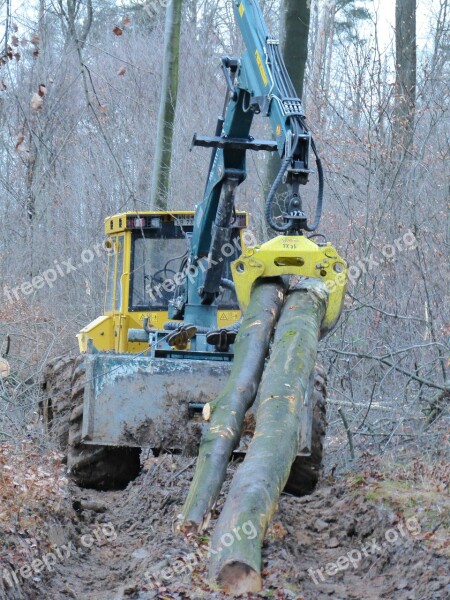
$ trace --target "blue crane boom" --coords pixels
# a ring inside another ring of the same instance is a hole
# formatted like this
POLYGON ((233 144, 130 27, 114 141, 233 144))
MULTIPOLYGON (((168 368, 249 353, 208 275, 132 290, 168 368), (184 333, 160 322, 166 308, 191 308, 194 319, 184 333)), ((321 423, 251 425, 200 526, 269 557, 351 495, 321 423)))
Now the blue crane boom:
POLYGON ((219 260, 221 248, 230 240, 230 225, 233 218, 236 189, 246 177, 246 150, 278 151, 281 161, 281 170, 273 183, 266 202, 265 214, 270 227, 276 231, 296 233, 315 230, 320 219, 323 191, 323 176, 322 169, 311 134, 306 125, 302 104, 296 93, 284 63, 278 43, 270 34, 257 0, 233 0, 234 14, 245 44, 245 51, 239 59, 226 57, 222 59, 222 67, 227 84, 227 93, 223 117, 219 117, 214 137, 194 135, 193 145, 213 148, 203 199, 196 209, 191 249, 191 265, 208 256, 208 269, 187 285, 186 320, 197 317, 197 307, 211 304, 215 298, 221 282, 223 262, 219 260), (299 186, 307 183, 309 174, 309 160, 311 148, 315 154, 319 178, 319 191, 316 215, 313 223, 309 224, 302 208, 299 186), (255 113, 268 117, 274 134, 274 141, 256 140, 251 137, 250 132, 255 113), (277 188, 284 177, 289 193, 281 222, 272 216, 272 204, 277 188))

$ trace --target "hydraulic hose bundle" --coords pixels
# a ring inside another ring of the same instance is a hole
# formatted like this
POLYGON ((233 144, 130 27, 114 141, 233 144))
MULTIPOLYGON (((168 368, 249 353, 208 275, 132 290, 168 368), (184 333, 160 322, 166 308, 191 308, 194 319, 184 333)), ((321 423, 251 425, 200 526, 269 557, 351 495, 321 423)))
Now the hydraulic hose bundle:
MULTIPOLYGON (((278 232, 285 232, 293 228, 294 223, 293 219, 289 219, 289 215, 285 215, 286 221, 283 225, 276 222, 272 214, 272 208, 276 192, 291 164, 294 159, 294 155, 301 134, 309 133, 303 114, 289 116, 292 129, 293 140, 292 143, 292 152, 282 160, 281 167, 272 185, 268 195, 265 207, 265 216, 268 223, 272 229, 278 232)), ((281 56, 278 44, 267 43, 267 47, 268 57, 271 68, 271 73, 277 88, 279 89, 282 98, 296 98, 296 93, 293 85, 281 56)), ((322 164, 317 152, 317 149, 314 141, 311 137, 311 148, 315 156, 318 176, 319 187, 314 222, 311 224, 306 223, 305 230, 310 232, 315 231, 319 224, 321 218, 323 202, 324 182, 324 177, 322 164)))

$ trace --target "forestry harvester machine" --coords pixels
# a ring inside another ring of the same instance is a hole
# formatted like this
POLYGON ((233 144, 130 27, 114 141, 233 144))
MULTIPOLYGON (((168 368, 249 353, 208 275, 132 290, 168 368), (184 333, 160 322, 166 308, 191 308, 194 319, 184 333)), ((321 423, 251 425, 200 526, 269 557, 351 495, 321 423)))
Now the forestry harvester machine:
MULTIPOLYGON (((258 279, 292 276, 321 279, 330 291, 322 331, 329 331, 340 316, 345 290, 346 264, 329 241, 317 242, 305 234, 316 230, 320 220, 324 185, 322 166, 302 109, 276 41, 270 36, 257 0, 233 0, 235 17, 247 48, 240 58, 222 58, 222 67, 227 87, 223 116, 219 116, 214 136, 194 136, 193 145, 212 149, 204 197, 195 210, 126 212, 109 217, 104 223, 109 251, 104 313, 77 334, 81 354, 77 359, 61 357, 48 364, 45 370, 43 412, 48 431, 66 449, 69 474, 80 486, 107 489, 123 487, 139 473, 141 447, 162 450, 196 452, 205 423, 201 416, 203 406, 214 399, 224 387, 232 365, 234 344, 242 311, 246 311, 254 284, 258 279), (278 152, 282 165, 268 195, 264 213, 268 224, 277 235, 262 245, 255 243, 247 228, 247 213, 235 210, 235 192, 246 177, 246 151, 278 152), (299 188, 309 180, 311 153, 315 158, 318 180, 318 200, 313 223, 306 219, 299 188), (249 134, 255 113, 269 117, 274 140, 256 140, 249 134), (274 199, 282 180, 289 190, 282 215, 274 217, 274 199)), ((314 487, 320 465, 324 429, 323 376, 316 374, 316 384, 311 383, 302 424, 302 449, 293 466, 287 488, 294 493, 305 493, 314 487)), ((245 453, 244 440, 235 452, 245 453)))

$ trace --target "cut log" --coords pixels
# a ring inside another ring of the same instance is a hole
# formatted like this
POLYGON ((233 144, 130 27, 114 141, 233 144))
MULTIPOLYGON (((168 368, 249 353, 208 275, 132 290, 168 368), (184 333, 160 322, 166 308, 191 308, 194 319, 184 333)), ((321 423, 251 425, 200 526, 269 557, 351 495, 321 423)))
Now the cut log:
POLYGON ((321 323, 325 313, 328 292, 322 282, 311 279, 303 282, 289 293, 277 326, 270 358, 261 383, 259 404, 256 416, 256 429, 245 459, 235 475, 226 501, 213 533, 211 549, 210 576, 226 593, 239 594, 261 591, 261 547, 267 527, 277 507, 278 499, 287 481, 291 467, 297 453, 302 408, 311 373, 315 364, 321 323))
POLYGON ((201 441, 194 477, 186 501, 182 510, 180 529, 185 533, 199 532, 206 528, 209 521, 211 511, 215 504, 225 477, 230 456, 239 441, 245 414, 254 401, 262 375, 270 341, 284 301, 284 282, 279 278, 259 281, 253 290, 250 303, 246 311, 235 342, 233 366, 228 380, 222 392, 215 401, 205 406, 204 417, 211 421, 209 429, 201 441))

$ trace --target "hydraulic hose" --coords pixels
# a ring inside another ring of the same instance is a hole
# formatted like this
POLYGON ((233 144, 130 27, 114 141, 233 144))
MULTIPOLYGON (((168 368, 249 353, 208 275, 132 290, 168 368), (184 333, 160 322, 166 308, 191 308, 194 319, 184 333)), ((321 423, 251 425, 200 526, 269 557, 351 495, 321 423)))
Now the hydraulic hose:
POLYGON ((280 170, 278 174, 273 183, 268 195, 265 207, 265 217, 268 223, 273 230, 280 232, 285 232, 292 227, 292 219, 283 225, 277 224, 272 215, 272 207, 275 196, 276 191, 278 188, 284 175, 288 168, 291 161, 291 156, 283 160, 280 170))
MULTIPOLYGON (((268 54, 272 69, 272 75, 280 92, 283 97, 291 98, 296 96, 295 90, 283 60, 279 47, 268 44, 268 54)), ((289 167, 290 163, 294 157, 290 156, 283 160, 280 171, 275 179, 268 195, 265 207, 265 217, 270 227, 277 232, 286 232, 293 226, 293 219, 288 220, 285 224, 281 225, 276 222, 272 215, 272 207, 275 195, 284 175, 289 167)), ((311 232, 316 230, 320 222, 323 207, 324 185, 324 174, 321 160, 318 155, 314 140, 311 137, 311 148, 315 154, 318 177, 318 191, 315 215, 312 225, 306 224, 305 230, 311 232)), ((308 129, 303 116, 291 116, 291 125, 293 137, 292 144, 292 148, 295 149, 301 132, 307 133, 308 129)))
POLYGON ((316 163, 318 175, 318 183, 319 187, 317 200, 315 217, 312 225, 306 225, 306 231, 311 232, 315 231, 319 224, 321 219, 323 206, 324 184, 324 176, 322 164, 321 160, 316 153, 314 141, 312 143, 313 150, 316 158, 316 163))
MULTIPOLYGON (((163 328, 166 331, 174 331, 178 329, 178 327, 179 327, 186 324, 184 321, 180 321, 170 322, 171 321, 164 323, 163 328)), ((202 334, 206 334, 209 330, 209 328, 202 326, 196 326, 197 328, 197 333, 202 334)))
POLYGON ((233 292, 235 292, 235 285, 233 281, 229 279, 225 278, 222 278, 220 282, 221 285, 225 288, 233 292))

